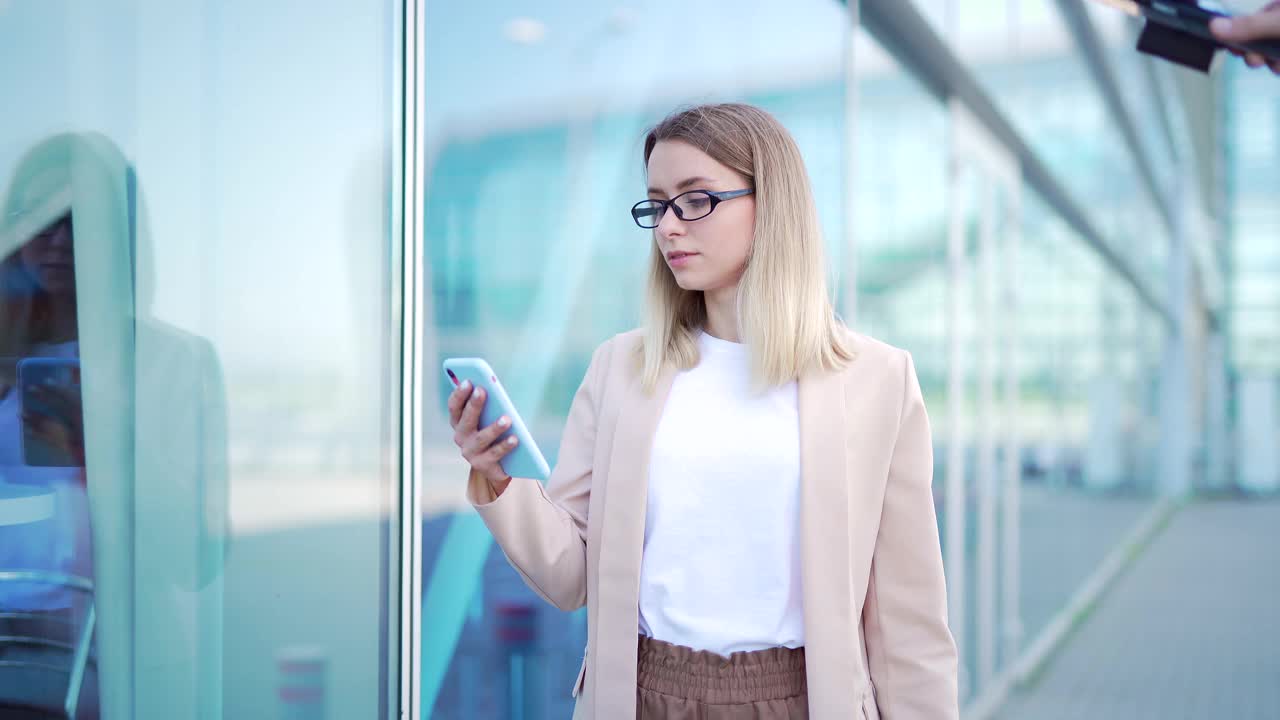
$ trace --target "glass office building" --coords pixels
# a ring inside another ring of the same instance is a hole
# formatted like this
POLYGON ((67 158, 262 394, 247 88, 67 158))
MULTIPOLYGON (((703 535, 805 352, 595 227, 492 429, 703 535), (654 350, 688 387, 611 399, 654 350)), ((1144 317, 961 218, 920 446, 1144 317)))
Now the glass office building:
POLYGON ((0 135, 0 236, 5 282, 0 352, 0 716, 20 718, 569 718, 586 636, 586 612, 561 613, 524 586, 463 496, 467 467, 451 438, 444 358, 482 356, 495 368, 552 464, 570 402, 598 343, 638 325, 650 238, 626 213, 644 194, 641 143, 646 129, 674 109, 699 102, 742 101, 765 107, 795 134, 816 191, 836 309, 850 326, 912 352, 933 424, 936 502, 967 717, 987 717, 1068 630, 1187 497, 1243 492, 1266 496, 1280 486, 1279 317, 1280 81, 1227 63, 1205 77, 1134 53, 1136 23, 1103 7, 1055 0, 962 0, 453 3, 440 1, 295 3, 0 1, 0 89, 9 100, 0 135), (57 397, 25 392, 40 377, 57 397))

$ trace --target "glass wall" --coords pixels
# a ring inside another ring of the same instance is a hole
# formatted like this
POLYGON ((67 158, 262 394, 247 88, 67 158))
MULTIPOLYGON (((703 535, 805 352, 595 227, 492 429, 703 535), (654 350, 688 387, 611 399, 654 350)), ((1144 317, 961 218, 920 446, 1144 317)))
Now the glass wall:
MULTIPOLYGON (((850 34, 844 5, 817 0, 783 8, 777 3, 656 7, 642 14, 565 1, 524 13, 428 2, 426 251, 429 271, 427 368, 451 355, 484 355, 495 366, 552 462, 570 400, 596 344, 637 324, 648 235, 633 228, 624 211, 639 195, 643 130, 678 104, 728 99, 755 102, 776 113, 800 140, 818 196, 835 284, 843 289, 838 307, 855 328, 913 352, 935 432, 935 495, 952 593, 953 626, 964 656, 963 699, 972 701, 1039 635, 1152 505, 1158 427, 1155 380, 1166 328, 1160 315, 1019 177, 1017 161, 989 138, 964 140, 961 160, 955 117, 861 29, 850 34), (681 43, 668 18, 698 29, 697 43, 681 43), (853 76, 842 58, 855 41, 853 76)), ((562 717, 572 709, 569 693, 585 642, 585 616, 558 612, 524 588, 463 498, 466 465, 448 438, 445 377, 432 384, 426 433, 423 708, 431 717, 562 717)), ((957 27, 947 40, 1058 181, 1144 282, 1161 288, 1168 238, 1057 8, 1046 2, 959 4, 924 1, 919 8, 936 28, 957 27)), ((1109 44, 1122 28, 1102 28, 1109 44)), ((1131 67, 1121 82, 1136 86, 1131 67)))
MULTIPOLYGON (((548 460, 553 463, 567 409, 596 345, 638 325, 651 234, 634 226, 627 209, 644 195, 641 143, 645 129, 682 104, 726 99, 756 103, 776 114, 796 135, 811 174, 834 273, 843 261, 844 63, 849 21, 846 8, 829 0, 770 2, 648 3, 643 12, 567 0, 517 10, 490 4, 427 3, 426 74, 428 168, 425 247, 430 270, 427 369, 449 356, 484 356, 500 375, 548 460)), ((436 718, 563 718, 572 712, 570 692, 586 643, 585 610, 568 615, 544 603, 523 585, 463 497, 467 466, 450 440, 445 399, 451 387, 436 369, 426 442, 424 574, 423 705, 436 718)))
POLYGON ((0 249, 4 270, 0 426, 0 716, 64 708, 70 696, 82 717, 125 719, 292 717, 387 718, 397 709, 399 620, 396 548, 400 390, 395 206, 401 11, 398 3, 137 2, 0 2, 0 94, 8 100, 0 143, 0 249))
MULTIPOLYGON (((10 102, 0 140, 0 716, 60 709, 79 718, 389 717, 398 710, 400 661, 401 315, 403 3, 0 2, 0 91, 10 102)), ((526 7, 424 1, 424 138, 424 336, 422 701, 431 718, 565 718, 586 634, 584 612, 561 614, 524 587, 463 497, 466 466, 449 437, 441 359, 482 355, 497 369, 552 463, 571 398, 598 343, 638 324, 649 236, 625 212, 643 193, 640 147, 645 129, 680 105, 729 99, 771 110, 797 137, 814 183, 838 308, 853 327, 913 352, 934 428, 936 498, 967 702, 979 696, 1037 637, 1152 504, 1156 479, 1158 371, 1168 329, 1163 320, 1019 175, 1018 161, 924 89, 833 0, 680 3, 663 0, 638 8, 562 0, 526 7)), ((1044 0, 918 0, 916 6, 1141 283, 1164 288, 1169 233, 1055 3, 1044 0)), ((1278 477, 1276 294, 1264 275, 1276 265, 1273 166, 1280 109, 1264 75, 1231 71, 1226 142, 1234 276, 1226 328, 1237 388, 1241 470, 1261 487, 1278 477)), ((1117 14, 1089 9, 1158 179, 1178 167, 1165 149, 1148 78, 1130 50, 1133 28, 1117 14)))
POLYGON ((1231 315, 1231 338, 1235 365, 1248 374, 1275 375, 1280 369, 1280 335, 1277 331, 1277 314, 1280 310, 1280 287, 1274 281, 1274 273, 1280 269, 1280 249, 1274 239, 1280 234, 1280 206, 1274 201, 1280 189, 1280 176, 1273 170, 1280 155, 1280 97, 1274 90, 1274 78, 1231 64, 1225 70, 1227 85, 1225 148, 1229 160, 1228 187, 1232 236, 1233 308, 1231 315))
POLYGON ((1275 171, 1280 158, 1280 93, 1275 92, 1275 78, 1264 72, 1253 73, 1233 63, 1225 69, 1226 100, 1223 144, 1227 162, 1226 177, 1228 254, 1231 279, 1226 331, 1234 385, 1235 477, 1238 487, 1255 494, 1280 491, 1280 361, 1280 291, 1274 277, 1280 270, 1280 205, 1275 201, 1280 191, 1280 174, 1275 171))
MULTIPOLYGON (((913 352, 934 431, 935 497, 948 576, 952 627, 962 652, 962 701, 973 701, 1039 636, 1152 506, 1158 436, 1156 378, 1166 328, 1161 318, 1018 174, 1017 159, 959 114, 933 97, 870 37, 858 33, 855 206, 858 329, 913 352)), ((1093 224, 1148 283, 1159 283, 1165 240, 1148 197, 1139 190, 1136 168, 1112 130, 1097 92, 1057 12, 1033 3, 921 3, 921 12, 937 29, 954 22, 953 48, 1093 224), (1008 26, 1026 30, 1010 36, 1008 26)))

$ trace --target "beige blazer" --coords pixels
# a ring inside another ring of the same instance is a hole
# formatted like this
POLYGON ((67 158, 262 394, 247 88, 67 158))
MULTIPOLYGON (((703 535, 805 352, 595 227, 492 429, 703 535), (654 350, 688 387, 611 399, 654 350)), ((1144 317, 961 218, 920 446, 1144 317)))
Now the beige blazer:
MULTIPOLYGON (((928 420, 911 358, 907 353, 851 331, 857 358, 841 372, 811 372, 798 379, 801 474, 802 587, 810 716, 815 720, 941 720, 958 718, 957 651, 948 626, 944 575, 932 496, 932 448, 928 420)), ((545 487, 535 479, 515 478, 497 499, 485 479, 472 471, 466 493, 510 561, 529 586, 545 600, 566 611, 588 606, 588 643, 572 695, 577 698, 574 719, 634 720, 636 707, 638 602, 645 516, 647 472, 652 439, 676 371, 666 370, 654 394, 643 393, 630 352, 641 341, 639 329, 606 340, 597 350, 569 411, 556 465, 545 487)))

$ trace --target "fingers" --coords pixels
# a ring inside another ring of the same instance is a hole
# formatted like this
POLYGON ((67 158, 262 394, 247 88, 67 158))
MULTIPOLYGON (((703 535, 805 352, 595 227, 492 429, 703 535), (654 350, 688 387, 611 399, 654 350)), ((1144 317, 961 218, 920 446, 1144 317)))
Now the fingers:
POLYGON ((496 466, 501 459, 514 450, 518 443, 517 438, 513 435, 504 440, 494 443, 487 449, 483 455, 483 460, 496 466))
POLYGON ((459 421, 458 430, 467 434, 474 433, 478 427, 479 418, 485 402, 486 396, 483 388, 476 388, 471 394, 469 400, 465 403, 463 411, 459 421))
POLYGON ((510 421, 506 416, 502 416, 498 421, 474 434, 467 440, 464 449, 464 454, 469 451, 473 454, 478 454, 490 448, 502 433, 506 432, 510 426, 510 421))
POLYGON ((519 440, 513 435, 500 440, 496 437, 508 428, 505 424, 495 423, 483 431, 473 434, 466 442, 463 448, 463 457, 476 469, 487 475, 491 475, 494 469, 500 469, 498 465, 501 459, 517 447, 519 440))
POLYGON ((1257 68, 1265 65, 1275 73, 1280 75, 1280 60, 1271 60, 1257 53, 1246 52, 1230 48, 1227 48, 1233 55, 1244 60, 1247 65, 1252 68, 1257 68))
POLYGON ((1256 13, 1232 18, 1215 18, 1210 25, 1211 32, 1220 40, 1237 43, 1247 42, 1260 39, 1280 38, 1280 5, 1273 3, 1266 8, 1256 13))
POLYGON ((46 411, 56 415, 61 418, 70 419, 81 414, 80 401, 80 395, 78 389, 56 386, 34 384, 29 386, 27 392, 34 399, 39 401, 46 411))
POLYGON ((463 405, 461 413, 457 421, 454 425, 456 440, 462 440, 474 433, 477 429, 479 417, 485 401, 485 392, 483 388, 475 388, 463 405))
POLYGON ((474 469, 489 477, 497 477, 503 474, 499 464, 501 459, 518 447, 518 441, 514 435, 501 439, 502 434, 508 431, 511 425, 510 418, 504 415, 487 427, 478 430, 479 420, 487 396, 483 388, 476 388, 464 381, 449 395, 447 403, 451 423, 455 431, 454 442, 461 450, 462 455, 474 469))
POLYGON ((464 381, 449 395, 447 404, 449 409, 451 426, 456 428, 460 419, 463 408, 470 396, 472 387, 469 381, 464 381))

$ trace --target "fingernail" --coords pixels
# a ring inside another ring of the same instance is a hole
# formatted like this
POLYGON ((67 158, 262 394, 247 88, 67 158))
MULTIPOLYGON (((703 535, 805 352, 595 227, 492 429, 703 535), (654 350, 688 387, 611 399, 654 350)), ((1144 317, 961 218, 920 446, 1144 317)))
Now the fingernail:
POLYGON ((461 385, 462 390, 463 389, 468 389, 472 386, 471 385, 469 381, 463 381, 461 385))
POLYGON ((504 416, 499 419, 499 424, 502 426, 506 426, 510 422, 508 418, 504 416))
POLYGON ((1231 28, 1231 20, 1224 18, 1216 18, 1211 21, 1210 25, 1212 30, 1219 33, 1228 32, 1231 28))
POLYGON ((517 440, 516 436, 512 436, 507 439, 507 444, 512 445, 516 444, 517 440))

